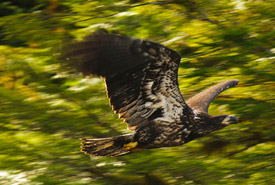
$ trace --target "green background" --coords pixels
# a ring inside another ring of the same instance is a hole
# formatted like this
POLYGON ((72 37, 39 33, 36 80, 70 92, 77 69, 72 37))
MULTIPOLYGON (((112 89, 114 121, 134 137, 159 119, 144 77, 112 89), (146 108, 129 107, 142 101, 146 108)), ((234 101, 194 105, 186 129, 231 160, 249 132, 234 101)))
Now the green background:
POLYGON ((203 185, 216 184, 228 185, 241 184, 249 185, 264 184, 275 184, 275 121, 274 117, 275 73, 275 8, 273 0, 235 0, 172 0, 154 2, 137 0, 118 1, 114 0, 93 1, 81 0, 21 0, 5 1, 1 0, 0 6, 0 185, 19 184, 77 185, 86 184, 105 185, 130 184, 136 185, 189 184, 203 185), (222 93, 210 106, 210 114, 229 114, 237 116, 240 121, 238 125, 232 125, 182 146, 147 150, 120 157, 90 157, 80 152, 80 137, 108 137, 128 133, 126 126, 112 111, 107 98, 103 80, 95 77, 83 79, 77 74, 71 74, 56 61, 64 41, 73 39, 78 40, 99 29, 106 29, 110 32, 123 34, 164 44, 180 53, 182 57, 179 72, 180 89, 185 99, 214 84, 230 79, 240 79, 239 85, 222 93))

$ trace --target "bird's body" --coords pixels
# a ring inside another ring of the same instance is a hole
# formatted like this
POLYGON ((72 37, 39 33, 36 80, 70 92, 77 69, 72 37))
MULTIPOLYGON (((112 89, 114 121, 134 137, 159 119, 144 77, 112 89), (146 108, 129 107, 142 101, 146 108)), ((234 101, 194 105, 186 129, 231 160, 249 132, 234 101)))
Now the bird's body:
POLYGON ((180 55, 176 52, 162 45, 152 42, 119 35, 105 34, 100 33, 88 37, 82 42, 74 44, 72 48, 65 56, 68 60, 69 64, 74 66, 85 75, 94 74, 105 78, 107 89, 107 94, 114 111, 127 123, 129 129, 136 132, 129 134, 115 137, 95 139, 83 139, 82 147, 84 152, 90 155, 101 156, 115 156, 124 155, 145 148, 155 148, 181 145, 199 137, 201 137, 213 131, 221 129, 229 124, 238 122, 235 117, 226 115, 216 116, 212 116, 207 113, 210 102, 221 92, 237 84, 239 80, 230 80, 216 85, 196 95, 185 102, 180 92, 178 85, 178 71, 180 60, 180 55))

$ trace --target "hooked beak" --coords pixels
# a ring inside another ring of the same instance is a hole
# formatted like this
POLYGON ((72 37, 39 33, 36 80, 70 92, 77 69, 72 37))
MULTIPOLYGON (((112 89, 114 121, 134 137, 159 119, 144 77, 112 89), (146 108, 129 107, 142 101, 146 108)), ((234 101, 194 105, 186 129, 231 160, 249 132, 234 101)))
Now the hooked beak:
POLYGON ((226 116, 222 122, 222 124, 228 125, 232 124, 236 124, 238 121, 238 120, 235 116, 229 115, 227 116, 226 116))

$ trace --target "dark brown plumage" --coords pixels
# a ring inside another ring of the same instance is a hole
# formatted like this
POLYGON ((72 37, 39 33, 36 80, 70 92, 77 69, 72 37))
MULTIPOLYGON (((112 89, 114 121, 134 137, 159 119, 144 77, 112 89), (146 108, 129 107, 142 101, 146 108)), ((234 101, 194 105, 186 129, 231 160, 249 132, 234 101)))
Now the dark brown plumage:
POLYGON ((115 156, 124 155, 141 149, 150 148, 154 148, 180 145, 236 122, 238 120, 233 116, 226 115, 216 116, 212 116, 207 113, 209 105, 214 98, 223 91, 238 84, 238 80, 230 80, 218 84, 194 96, 185 102, 179 90, 177 77, 180 60, 180 55, 176 52, 162 45, 153 42, 117 35, 98 33, 85 38, 82 42, 76 43, 67 48, 66 52, 63 56, 66 60, 69 66, 73 66, 85 75, 91 74, 103 77, 106 82, 108 95, 111 104, 114 110, 127 124, 129 129, 135 133, 115 137, 94 139, 83 139, 82 147, 82 151, 93 156, 115 156))

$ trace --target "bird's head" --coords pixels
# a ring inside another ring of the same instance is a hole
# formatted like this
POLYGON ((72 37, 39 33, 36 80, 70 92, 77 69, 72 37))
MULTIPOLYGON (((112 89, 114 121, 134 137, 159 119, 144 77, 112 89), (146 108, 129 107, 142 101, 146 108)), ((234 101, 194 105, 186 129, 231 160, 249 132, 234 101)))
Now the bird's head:
POLYGON ((239 121, 238 120, 235 116, 230 115, 226 115, 223 117, 222 118, 221 124, 226 125, 235 124, 239 121))
POLYGON ((200 119, 196 120, 196 125, 194 132, 195 133, 200 136, 206 135, 214 131, 219 130, 227 126, 232 124, 236 124, 238 121, 236 117, 231 115, 227 115, 211 116, 210 115, 206 113, 202 113, 201 115, 200 113, 200 119))
POLYGON ((227 126, 232 124, 236 124, 238 121, 238 120, 235 116, 229 115, 222 115, 218 116, 215 116, 211 118, 211 124, 217 127, 217 129, 219 129, 227 126))

